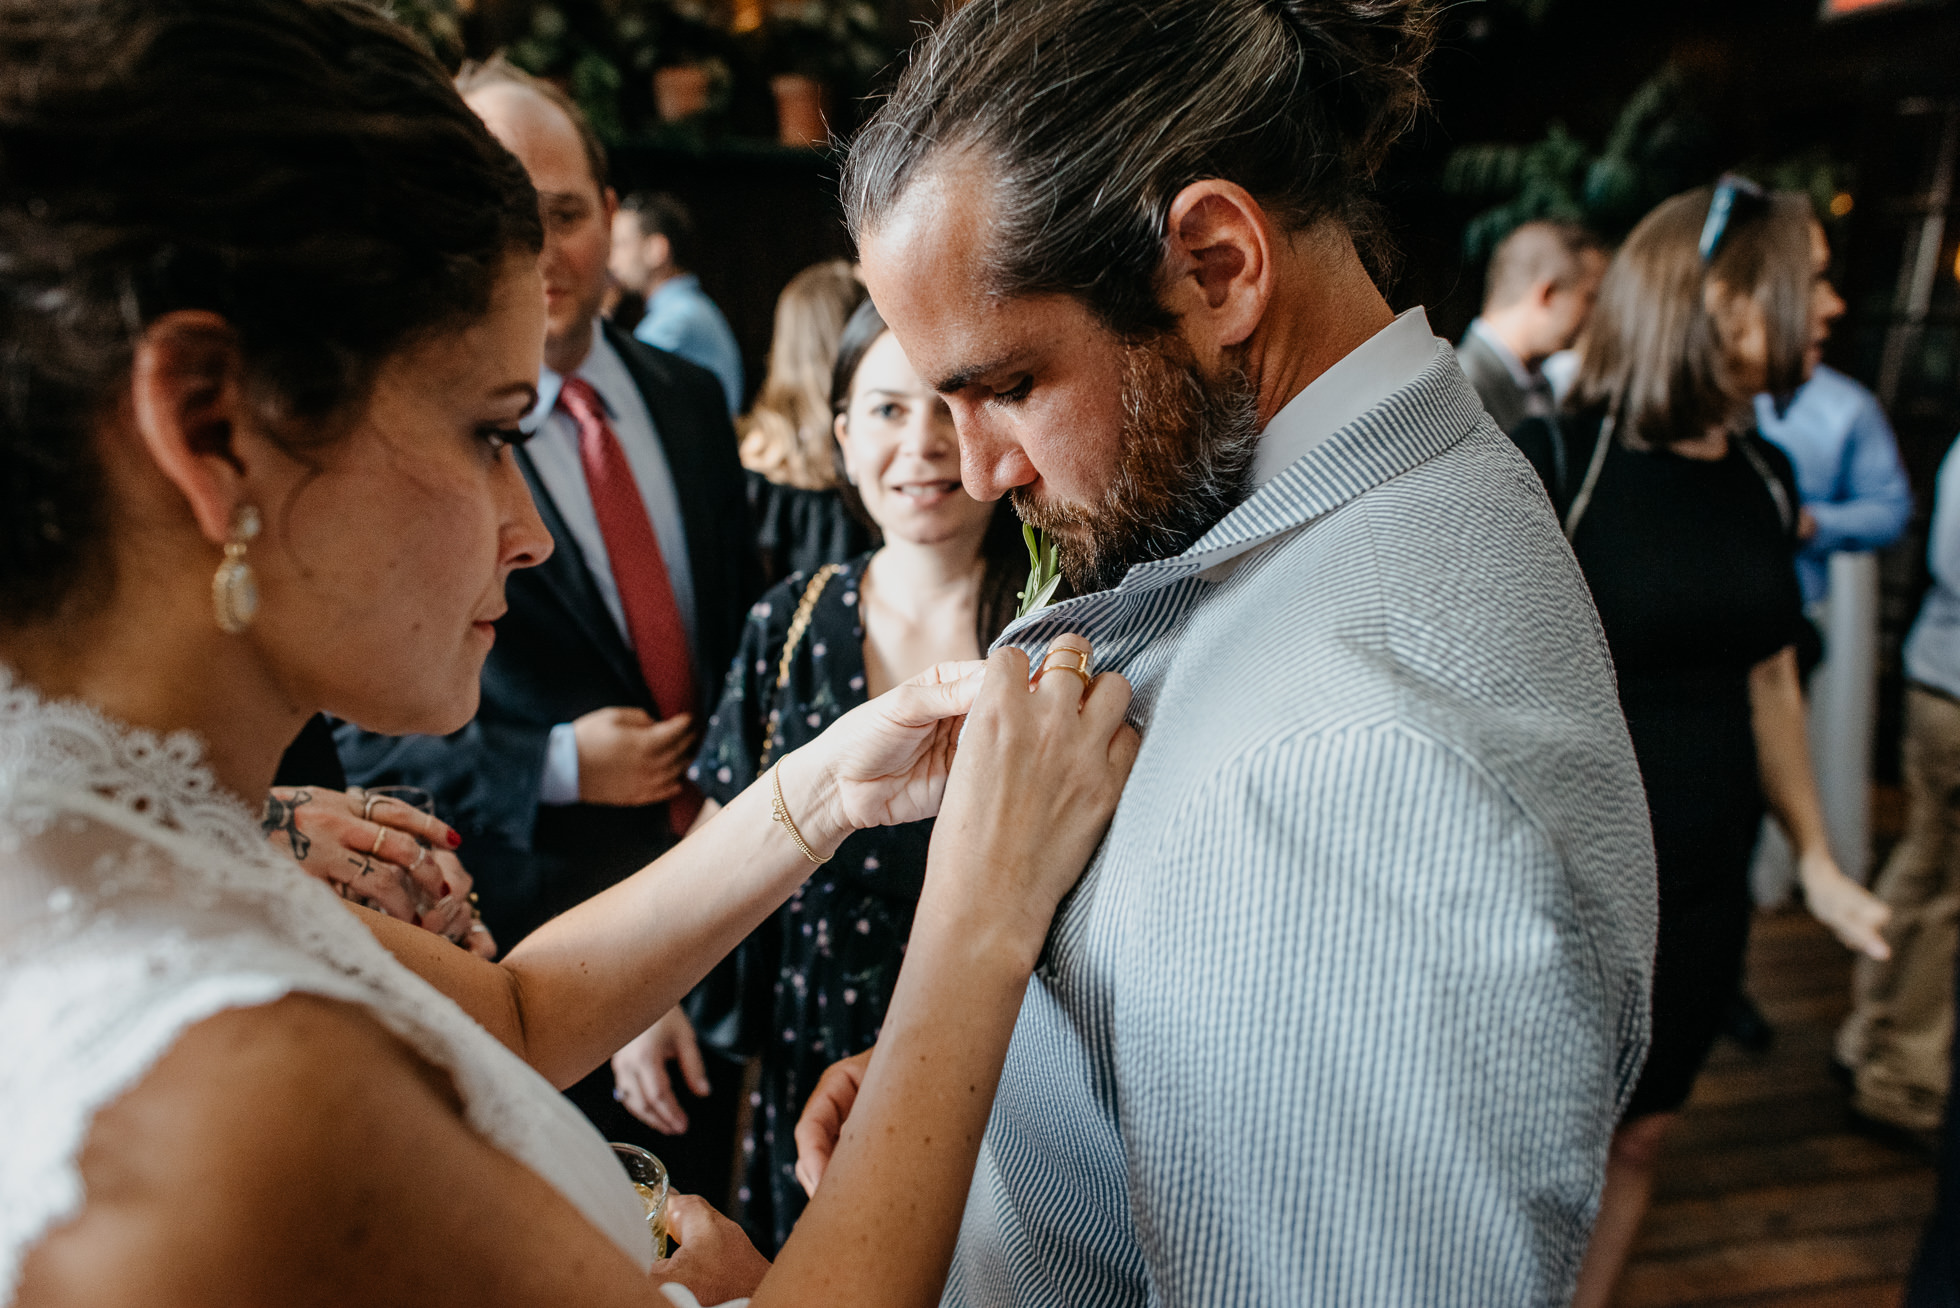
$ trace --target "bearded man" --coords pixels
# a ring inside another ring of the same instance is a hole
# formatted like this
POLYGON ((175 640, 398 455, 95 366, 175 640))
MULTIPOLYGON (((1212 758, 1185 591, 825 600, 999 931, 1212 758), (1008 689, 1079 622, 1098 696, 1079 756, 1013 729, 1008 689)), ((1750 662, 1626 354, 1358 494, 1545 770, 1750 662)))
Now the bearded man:
MULTIPOLYGON (((1434 13, 1420 0, 995 0, 958 9, 931 38, 851 151, 844 189, 868 287, 912 363, 953 407, 968 490, 983 500, 1010 493, 1023 517, 1054 534, 1075 598, 1014 625, 1003 638, 1040 658, 1054 634, 1079 631, 1134 684, 1143 749, 1102 851, 1059 918, 1019 1019, 951 1266, 946 1303, 983 1305, 1547 1304, 1568 1302, 1598 1202, 1609 1138, 1643 1058, 1656 893, 1645 803, 1596 614, 1535 477, 1496 427, 1420 309, 1392 314, 1358 254, 1376 228, 1368 191, 1387 148, 1416 112, 1434 13)), ((833 1067, 799 1129, 813 1181, 848 1109, 858 1065, 833 1067)))

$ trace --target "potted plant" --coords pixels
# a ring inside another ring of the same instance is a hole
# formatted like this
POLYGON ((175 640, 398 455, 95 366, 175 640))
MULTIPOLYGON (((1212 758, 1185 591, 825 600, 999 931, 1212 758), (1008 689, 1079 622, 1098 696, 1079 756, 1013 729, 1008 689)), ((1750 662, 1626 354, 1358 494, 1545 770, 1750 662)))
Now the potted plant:
POLYGON ((891 58, 878 9, 864 0, 772 0, 762 24, 765 58, 778 111, 779 138, 785 146, 821 146, 828 141, 830 108, 836 95, 860 95, 891 58))

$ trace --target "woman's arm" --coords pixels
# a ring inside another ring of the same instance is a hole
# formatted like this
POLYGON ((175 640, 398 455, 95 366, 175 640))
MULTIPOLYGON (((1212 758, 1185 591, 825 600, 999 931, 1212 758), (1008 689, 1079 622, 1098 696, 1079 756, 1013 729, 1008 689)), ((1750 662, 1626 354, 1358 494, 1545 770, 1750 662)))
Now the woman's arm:
MULTIPOLYGON (((1100 676, 1086 699, 1072 677, 1046 678, 1033 695, 1018 691, 1026 676, 1026 655, 1011 649, 994 656, 1012 671, 990 683, 972 719, 933 835, 927 874, 905 960, 868 1072, 822 1186, 754 1298, 756 1308, 781 1304, 926 1305, 937 1304, 1011 1033, 1055 909, 1099 843, 1136 755, 1139 738, 1122 722, 1131 694, 1120 676, 1100 676), (1053 718, 1079 712, 1080 730, 1056 730, 1053 718)), ((656 1270, 692 1285, 718 1285, 684 1245, 672 1262, 656 1270)))
MULTIPOLYGON (((655 863, 536 930, 496 965, 485 964, 414 928, 371 913, 364 919, 383 944, 558 1086, 572 1084, 652 1025, 810 874, 812 866, 772 814, 773 787, 767 775, 655 863)), ((977 664, 944 664, 839 720, 816 742, 783 758, 778 766, 786 804, 804 839, 823 855, 860 827, 915 820, 935 813, 950 765, 960 717, 971 704, 980 680, 977 664)))
POLYGON ((1749 681, 1752 721, 1762 787, 1767 801, 1797 851, 1799 874, 1809 909, 1850 948, 1881 959, 1890 956, 1882 931, 1891 913, 1881 901, 1842 873, 1831 854, 1809 754, 1804 703, 1794 649, 1788 646, 1752 669, 1749 681))

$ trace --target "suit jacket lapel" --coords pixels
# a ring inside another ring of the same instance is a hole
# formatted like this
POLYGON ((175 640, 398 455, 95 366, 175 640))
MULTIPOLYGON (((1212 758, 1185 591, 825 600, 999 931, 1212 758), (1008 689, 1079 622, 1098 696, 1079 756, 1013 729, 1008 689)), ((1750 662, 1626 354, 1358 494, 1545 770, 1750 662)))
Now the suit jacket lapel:
POLYGON ((543 589, 556 599, 574 625, 591 641, 625 685, 636 687, 641 696, 651 702, 643 673, 617 628, 584 561, 581 551, 529 458, 521 449, 514 452, 539 512, 555 543, 552 555, 535 570, 543 589))

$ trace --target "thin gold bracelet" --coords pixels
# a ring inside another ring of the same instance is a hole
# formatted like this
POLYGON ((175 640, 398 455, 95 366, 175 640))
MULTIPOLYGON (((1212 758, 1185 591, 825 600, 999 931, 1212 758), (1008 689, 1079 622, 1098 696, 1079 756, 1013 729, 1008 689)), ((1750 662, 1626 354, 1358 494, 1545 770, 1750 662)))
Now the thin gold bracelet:
POLYGON ((780 775, 780 760, 771 770, 773 781, 773 819, 784 827, 797 847, 811 863, 820 866, 827 862, 827 858, 819 857, 802 835, 790 814, 784 797, 780 775))

